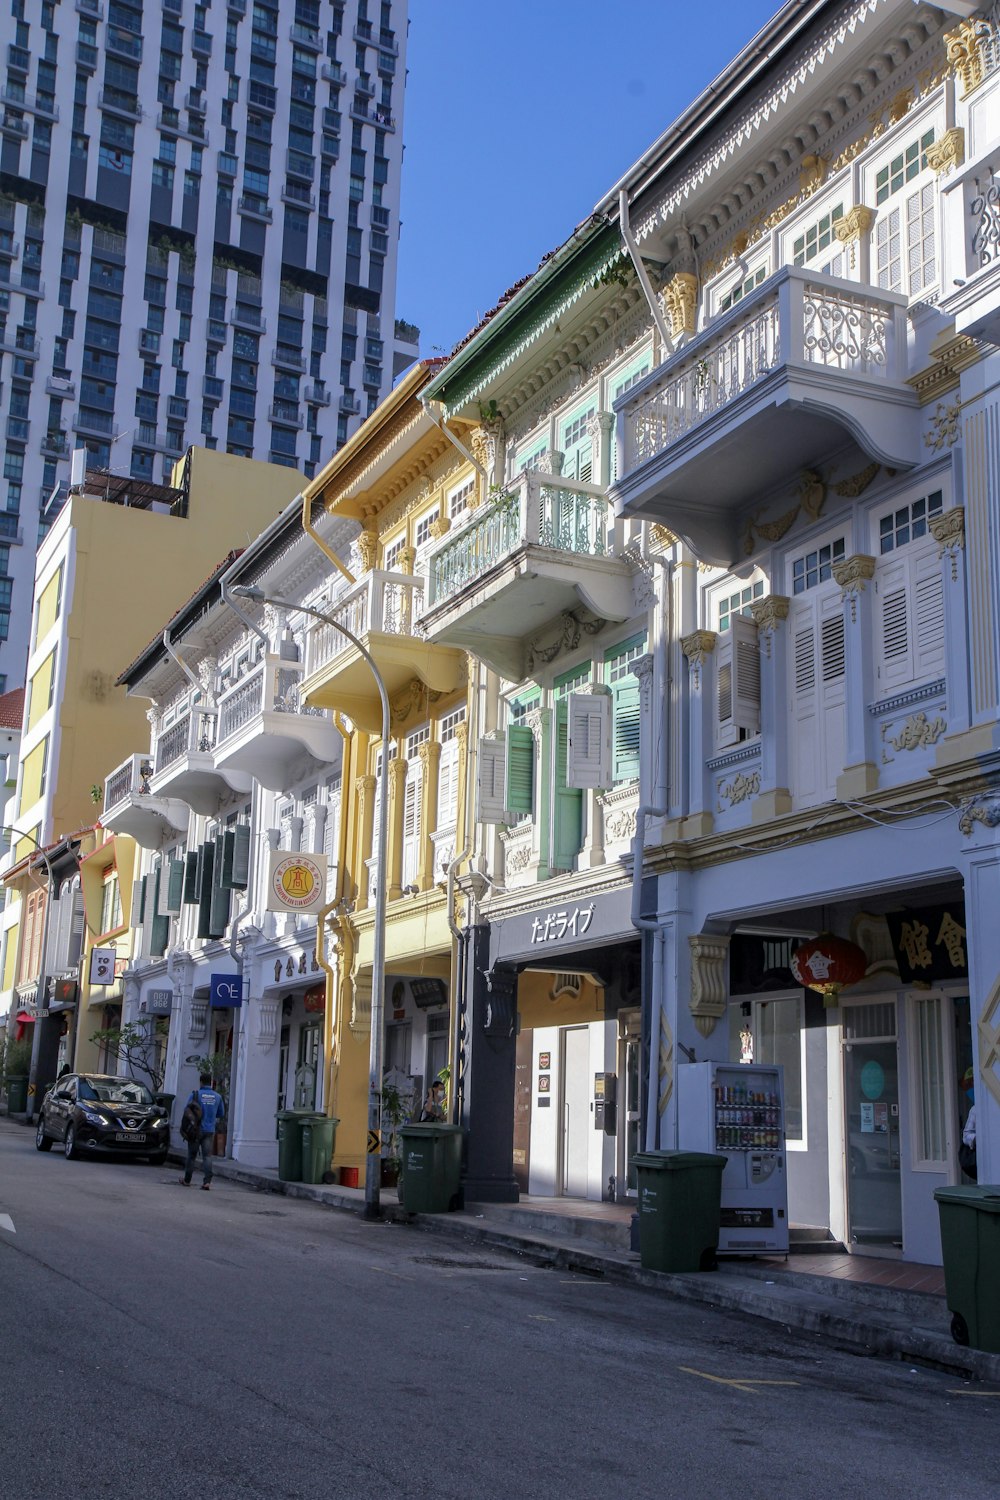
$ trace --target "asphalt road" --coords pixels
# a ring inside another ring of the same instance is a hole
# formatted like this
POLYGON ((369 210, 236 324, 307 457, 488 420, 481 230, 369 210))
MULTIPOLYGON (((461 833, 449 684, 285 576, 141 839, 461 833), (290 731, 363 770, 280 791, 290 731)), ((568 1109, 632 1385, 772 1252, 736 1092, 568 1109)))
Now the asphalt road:
POLYGON ((8 1214, 15 1231, 0 1226, 0 1494, 4 1500, 133 1500, 347 1500, 482 1500, 523 1495, 581 1500, 794 1500, 982 1499, 1000 1493, 996 1436, 1000 1393, 940 1373, 843 1354, 822 1342, 582 1275, 574 1275, 415 1228, 367 1223, 351 1215, 217 1181, 209 1193, 180 1187, 176 1170, 37 1154, 31 1132, 0 1122, 0 1225, 8 1214))

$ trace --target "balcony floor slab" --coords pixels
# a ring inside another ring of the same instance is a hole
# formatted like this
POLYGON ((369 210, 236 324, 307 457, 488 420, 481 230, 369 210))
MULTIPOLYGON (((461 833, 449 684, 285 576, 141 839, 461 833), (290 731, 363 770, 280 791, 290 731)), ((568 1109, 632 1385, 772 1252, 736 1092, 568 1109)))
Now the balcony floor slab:
MULTIPOLYGON (((362 639, 378 666, 390 699, 416 678, 430 691, 442 695, 453 693, 462 686, 467 671, 463 651, 443 648, 418 638, 372 631, 362 639)), ((315 707, 339 710, 367 733, 381 733, 381 706, 371 669, 355 647, 348 647, 305 680, 302 687, 303 700, 315 707)))

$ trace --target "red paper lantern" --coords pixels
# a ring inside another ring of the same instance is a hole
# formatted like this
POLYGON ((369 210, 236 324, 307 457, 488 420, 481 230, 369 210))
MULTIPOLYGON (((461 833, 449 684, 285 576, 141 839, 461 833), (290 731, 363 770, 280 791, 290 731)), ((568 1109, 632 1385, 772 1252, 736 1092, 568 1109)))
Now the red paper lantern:
POLYGON ((867 955, 858 945, 829 933, 821 933, 816 938, 801 944, 790 959, 791 972, 799 983, 822 994, 827 1005, 834 1004, 842 989, 860 982, 865 976, 868 964, 867 955))

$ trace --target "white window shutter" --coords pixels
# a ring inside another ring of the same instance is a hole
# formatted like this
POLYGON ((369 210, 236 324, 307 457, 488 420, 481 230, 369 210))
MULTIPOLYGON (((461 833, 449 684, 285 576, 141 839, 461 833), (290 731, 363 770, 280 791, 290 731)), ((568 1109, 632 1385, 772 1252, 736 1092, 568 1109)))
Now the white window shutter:
POLYGON ((568 702, 569 725, 566 777, 566 786, 573 788, 602 788, 610 786, 612 781, 610 696, 606 693, 570 693, 568 702))
POLYGON ((408 885, 415 883, 419 870, 419 852, 421 832, 422 763, 416 758, 408 763, 404 792, 403 825, 403 884, 408 885))
POLYGON ((482 738, 479 743, 477 793, 477 820, 484 824, 499 824, 505 822, 505 788, 506 742, 505 737, 487 737, 482 738))
POLYGON ((457 821, 458 765, 458 742, 454 739, 443 745, 439 762, 438 777, 437 829, 448 829, 454 827, 457 821))
POLYGON ((879 567, 875 582, 878 606, 877 617, 878 652, 876 667, 881 694, 886 695, 913 681, 913 664, 911 646, 911 626, 912 604, 909 567, 905 552, 901 552, 879 567))
POLYGON ((717 741, 720 747, 732 744, 738 739, 738 728, 735 722, 733 708, 734 687, 733 682, 733 634, 731 630, 723 633, 718 641, 715 653, 716 688, 716 719, 717 741))
POLYGON ((737 729, 751 735, 759 734, 761 693, 759 640, 757 623, 743 614, 732 617, 729 633, 733 638, 733 718, 737 729))
POLYGON ((945 670, 944 604, 941 565, 935 545, 917 551, 912 561, 914 606, 913 612, 914 624, 913 658, 914 678, 917 682, 930 681, 943 675, 945 670))
POLYGON ((876 255, 878 284, 881 288, 896 291, 902 290, 902 261, 900 231, 900 213, 898 207, 880 214, 876 222, 876 255))

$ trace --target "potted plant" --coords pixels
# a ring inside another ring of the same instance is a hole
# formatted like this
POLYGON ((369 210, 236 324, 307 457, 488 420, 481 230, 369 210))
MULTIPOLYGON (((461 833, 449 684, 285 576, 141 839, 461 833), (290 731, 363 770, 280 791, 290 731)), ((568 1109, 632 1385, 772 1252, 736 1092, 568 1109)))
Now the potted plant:
POLYGON ((381 1094, 381 1111, 383 1146, 383 1155, 381 1165, 381 1182, 383 1187, 394 1187, 398 1184, 401 1162, 401 1140, 398 1133, 401 1126, 408 1121, 410 1110, 410 1098, 401 1093, 398 1087, 385 1081, 381 1094))
POLYGON ((28 1038, 8 1042, 5 1049, 4 1066, 6 1085, 8 1114, 22 1113, 27 1110, 28 1088, 28 1080, 30 1069, 32 1045, 28 1038))
POLYGON ((223 1120, 217 1123, 213 1143, 213 1155, 224 1156, 226 1151, 227 1127, 229 1112, 229 1094, 232 1060, 232 1053, 227 1051, 213 1053, 200 1057, 196 1063, 200 1074, 207 1073, 211 1075, 213 1088, 220 1094, 224 1101, 225 1113, 223 1120))

